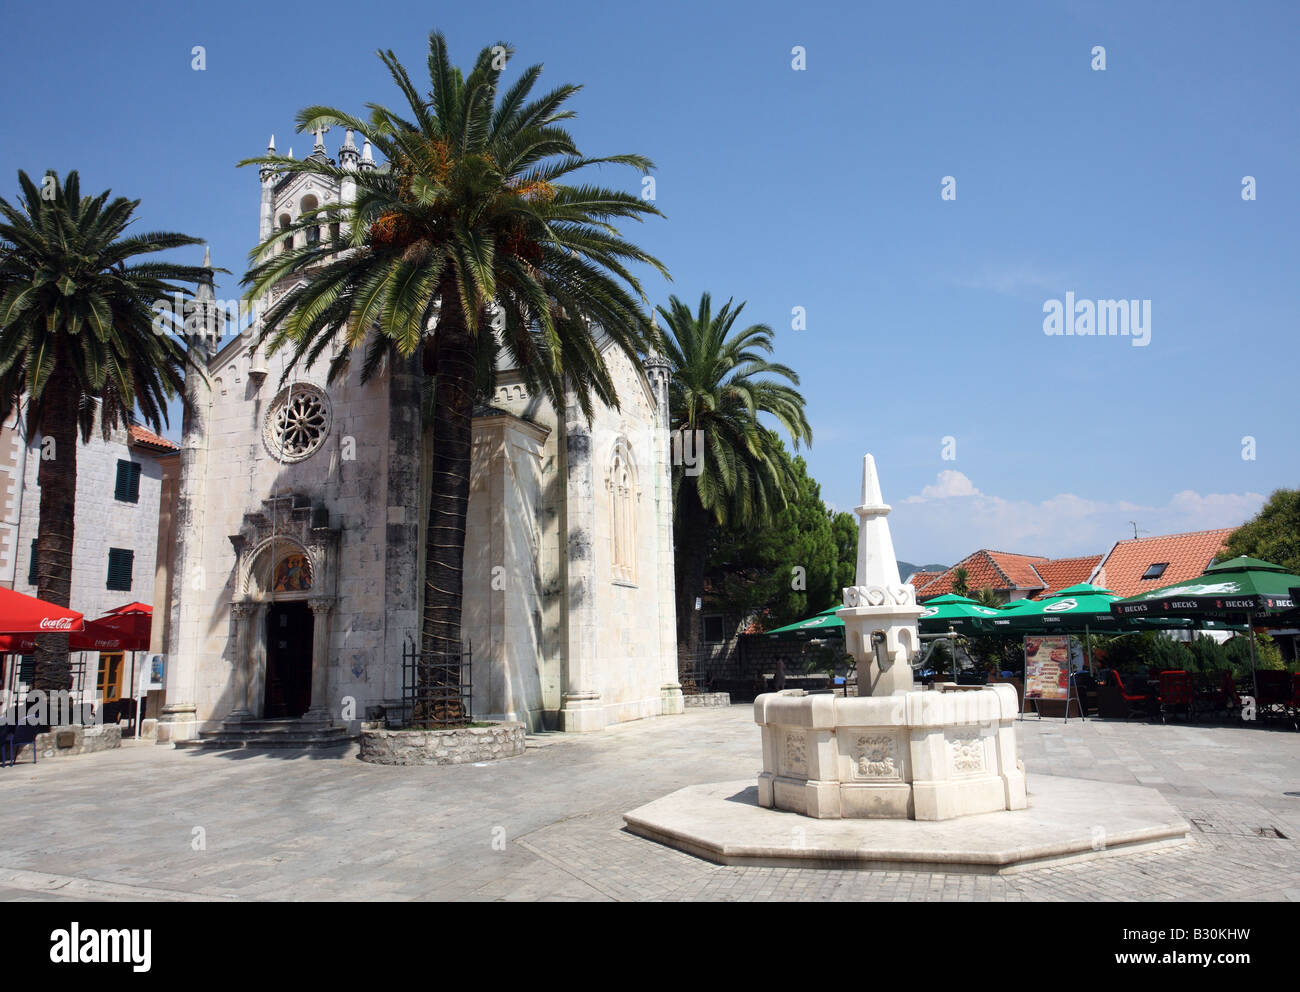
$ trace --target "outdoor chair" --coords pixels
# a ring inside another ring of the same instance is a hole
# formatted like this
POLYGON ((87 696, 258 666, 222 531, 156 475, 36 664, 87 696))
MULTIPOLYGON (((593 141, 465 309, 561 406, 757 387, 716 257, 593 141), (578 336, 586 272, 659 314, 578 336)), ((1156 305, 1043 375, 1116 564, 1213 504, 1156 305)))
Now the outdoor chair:
POLYGON ((1212 670, 1203 670, 1191 673, 1195 706, 1197 713, 1217 713, 1228 708, 1226 703, 1220 672, 1212 670))
POLYGON ((1168 716, 1172 713, 1181 711, 1185 713, 1190 721, 1193 716, 1194 695, 1191 678, 1185 670, 1167 670, 1160 673, 1158 704, 1158 712, 1162 723, 1167 722, 1168 716))
POLYGON ((0 727, 0 766, 4 765, 4 755, 8 755, 8 763, 11 767, 16 764, 17 755, 22 746, 26 744, 31 744, 33 764, 37 763, 36 735, 40 732, 40 728, 27 722, 18 722, 17 724, 7 723, 0 727))
POLYGON ((1215 700, 1216 708, 1223 710, 1226 717, 1234 715, 1240 717, 1242 710, 1241 698, 1238 692, 1232 670, 1224 670, 1221 677, 1218 692, 1215 700))
POLYGON ((1127 719, 1134 715, 1145 715, 1151 713, 1152 703, 1150 695, 1126 688, 1124 681, 1116 670, 1110 669, 1105 674, 1105 679, 1098 687, 1098 716, 1105 718, 1127 719))
POLYGON ((1289 672, 1273 670, 1258 670, 1256 674, 1256 712, 1261 718, 1272 717, 1286 718, 1290 715, 1292 691, 1292 680, 1289 672))
POLYGON ((1295 730, 1300 731, 1300 672, 1291 674, 1291 696, 1288 707, 1292 725, 1295 730))

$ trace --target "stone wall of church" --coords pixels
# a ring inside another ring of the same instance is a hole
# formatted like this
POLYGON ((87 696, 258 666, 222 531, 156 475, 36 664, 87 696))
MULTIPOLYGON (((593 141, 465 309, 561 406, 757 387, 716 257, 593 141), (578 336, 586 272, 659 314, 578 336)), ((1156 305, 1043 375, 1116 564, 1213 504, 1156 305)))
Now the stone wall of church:
POLYGON ((505 413, 475 418, 473 452, 464 582, 464 632, 473 649, 473 710, 477 719, 521 721, 534 731, 545 727, 542 575, 547 566, 540 527, 545 443, 550 433, 505 413))
MULTIPOLYGON (((327 706, 336 723, 342 719, 343 700, 354 700, 351 724, 355 730, 370 704, 400 695, 399 675, 390 666, 385 601, 391 556, 413 561, 414 547, 389 545, 389 520, 394 517, 388 485, 389 417, 387 386, 383 377, 362 387, 356 367, 342 381, 325 388, 325 357, 313 370, 299 370, 292 382, 318 387, 327 393, 328 423, 321 445, 301 460, 281 461, 268 447, 266 421, 282 391, 283 353, 268 360, 269 373, 262 382, 247 375, 251 359, 239 343, 228 346, 215 360, 205 490, 202 497, 202 590, 187 582, 187 598, 195 613, 177 636, 176 652, 192 652, 197 661, 196 700, 199 722, 209 729, 234 708, 232 667, 235 660, 234 625, 229 605, 244 595, 232 538, 246 529, 245 515, 262 512, 264 499, 294 494, 327 511, 329 526, 341 532, 337 560, 331 574, 315 574, 308 597, 333 599, 329 613, 316 613, 314 623, 329 623, 327 706)), ((265 662, 261 612, 254 612, 250 642, 253 680, 250 690, 256 713, 265 684, 257 676, 265 662)), ((414 508, 402 507, 402 516, 414 515, 414 508)))
MULTIPOLYGON (((490 534, 476 550, 473 539, 467 547, 466 629, 475 631, 475 658, 480 658, 477 644, 521 639, 530 651, 540 640, 540 667, 541 723, 548 728, 560 728, 558 713, 574 667, 566 664, 571 645, 567 625, 574 611, 588 610, 596 626, 595 657, 589 660, 593 683, 590 688, 600 693, 601 725, 660 715, 665 670, 675 671, 675 656, 664 656, 663 622, 660 569, 669 568, 667 587, 671 591, 671 548, 666 555, 659 544, 665 532, 658 521, 655 441, 658 428, 653 397, 640 370, 614 347, 604 352, 621 401, 618 411, 597 406, 590 424, 592 468, 594 601, 585 605, 565 569, 571 550, 565 502, 569 495, 562 466, 563 425, 546 396, 530 396, 514 374, 500 376, 493 405, 513 416, 498 417, 493 440, 476 451, 475 475, 483 470, 484 485, 476 482, 471 495, 469 534, 490 534), (635 545, 631 570, 615 567, 611 474, 616 447, 631 464, 636 478, 635 545), (487 568, 501 563, 507 584, 526 571, 524 557, 535 544, 540 611, 530 631, 525 621, 534 607, 525 604, 522 589, 532 596, 531 578, 514 592, 520 598, 511 613, 508 590, 491 590, 487 568), (506 445, 502 434, 525 429, 516 418, 525 419, 547 431, 543 442, 506 445), (524 526, 529 502, 511 491, 530 478, 535 464, 538 474, 538 502, 527 518, 537 523, 524 526), (490 449, 498 453, 490 471, 477 460, 490 449), (507 447, 515 453, 508 460, 499 455, 507 447), (489 539, 498 550, 484 550, 489 539)), ((476 440, 485 432, 490 419, 476 420, 476 440)), ((536 722, 520 711, 509 718, 536 722)), ((480 712, 477 680, 475 710, 480 712)))
POLYGON ((656 420, 652 403, 639 370, 613 347, 605 353, 620 397, 620 410, 598 407, 592 420, 592 458, 596 492, 594 544, 598 625, 598 685, 609 723, 660 715, 663 662, 659 637, 660 604, 658 574, 660 562, 656 513, 655 446, 656 420), (615 509, 617 481, 611 477, 617 451, 631 462, 634 485, 635 550, 631 575, 615 570, 615 509))

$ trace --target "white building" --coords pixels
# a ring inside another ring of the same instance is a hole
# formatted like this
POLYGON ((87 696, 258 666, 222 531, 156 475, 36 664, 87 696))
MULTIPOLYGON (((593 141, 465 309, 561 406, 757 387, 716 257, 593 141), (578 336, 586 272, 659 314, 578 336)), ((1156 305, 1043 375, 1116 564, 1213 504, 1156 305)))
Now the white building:
MULTIPOLYGON (((70 606, 90 620, 133 601, 152 603, 156 560, 162 459, 175 456, 177 446, 142 427, 114 428, 105 440, 96 419, 89 442, 78 445, 76 504, 70 606)), ((0 430, 0 485, 3 489, 3 519, 0 523, 0 583, 26 595, 36 596, 35 551, 39 526, 41 435, 25 438, 15 415, 0 430)), ((120 653, 85 653, 85 684, 73 688, 109 701, 130 694, 130 662, 120 653)), ((3 685, 6 689, 17 690, 30 679, 31 657, 8 667, 3 685)))
MULTIPOLYGON (((215 340, 193 328, 190 340, 206 362, 210 377, 191 376, 181 458, 166 689, 159 739, 182 741, 206 731, 238 732, 256 718, 305 719, 305 725, 355 729, 367 716, 400 701, 403 654, 418 647, 431 432, 422 422, 420 358, 388 367, 363 386, 357 361, 340 382, 326 384, 329 351, 310 369, 300 368, 282 383, 287 354, 267 360, 247 335, 215 340)), ((597 731, 610 723, 682 711, 675 647, 667 365, 655 357, 638 366, 607 341, 604 353, 618 388, 621 410, 600 409, 588 425, 575 404, 556 411, 545 396, 530 394, 517 370, 502 367, 491 403, 476 408, 464 584, 464 635, 472 648, 473 717, 524 721, 532 728, 597 731)), ((264 238, 316 206, 347 201, 352 183, 262 172, 260 234, 264 238)), ((338 156, 345 171, 374 168, 368 143, 359 152, 349 131, 338 156)), ((327 155, 319 134, 313 155, 327 155)))

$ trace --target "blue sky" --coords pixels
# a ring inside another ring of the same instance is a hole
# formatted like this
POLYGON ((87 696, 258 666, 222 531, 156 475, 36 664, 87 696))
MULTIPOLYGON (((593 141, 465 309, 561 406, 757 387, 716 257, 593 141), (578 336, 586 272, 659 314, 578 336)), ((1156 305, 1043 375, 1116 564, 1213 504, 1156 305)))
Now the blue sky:
MULTIPOLYGON (((1137 527, 1151 533, 1234 525, 1251 516, 1271 489, 1298 484, 1296 386, 1300 116, 1293 50, 1300 39, 1300 8, 1292 4, 1102 3, 1028 4, 602 3, 366 6, 324 0, 310 6, 231 3, 181 11, 172 5, 67 3, 57 21, 36 5, 8 7, 0 47, 8 72, 0 188, 12 200, 17 170, 80 169, 84 187, 140 197, 140 228, 180 230, 210 240, 215 262, 232 270, 217 294, 232 297, 258 230, 258 175, 234 162, 262 152, 272 131, 281 151, 310 152, 311 137, 291 133, 295 111, 306 105, 400 101, 373 51, 391 46, 414 72, 422 67, 428 29, 444 31, 460 64, 499 39, 517 47, 516 66, 544 62, 543 83, 582 82, 573 130, 589 155, 636 151, 656 161, 657 203, 666 215, 627 232, 668 265, 674 281, 648 280, 655 303, 674 293, 694 304, 702 290, 748 302, 745 317, 775 327, 779 357, 800 372, 816 439, 807 459, 828 503, 844 509, 856 504, 862 453, 877 457, 899 556, 912 561, 950 561, 979 547, 1053 555, 1101 552, 1137 527), (1070 291, 1079 299, 1151 300, 1150 345, 1135 348, 1130 337, 1047 337, 1042 306, 1070 291), (191 70, 192 46, 206 47, 206 70, 191 70), (1241 199, 1243 176, 1256 177, 1257 200, 1241 199), (807 329, 790 329, 794 306, 807 309, 807 329), (940 199, 942 177, 956 179, 956 200, 940 199), (1106 70, 1091 69, 1095 45, 1105 46, 1106 70), (806 70, 791 68, 794 46, 806 49, 806 70), (1242 459, 1244 436, 1255 438, 1255 459, 1242 459), (954 438, 956 459, 944 460, 943 438, 954 438)), ((600 181, 638 190, 635 172, 607 169, 600 181)))

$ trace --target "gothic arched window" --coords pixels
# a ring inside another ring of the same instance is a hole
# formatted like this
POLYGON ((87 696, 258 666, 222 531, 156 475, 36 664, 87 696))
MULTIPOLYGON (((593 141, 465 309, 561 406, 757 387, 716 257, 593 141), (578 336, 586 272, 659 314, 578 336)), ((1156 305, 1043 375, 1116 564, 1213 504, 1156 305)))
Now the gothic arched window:
POLYGON ((626 445, 621 441, 615 448, 607 481, 610 511, 612 577, 616 582, 635 583, 637 554, 637 513, 638 491, 635 468, 626 445))

